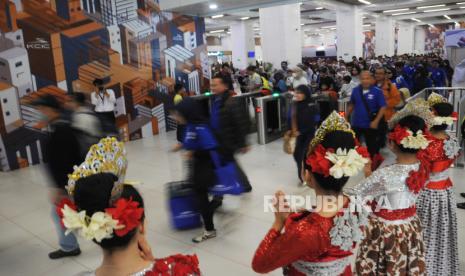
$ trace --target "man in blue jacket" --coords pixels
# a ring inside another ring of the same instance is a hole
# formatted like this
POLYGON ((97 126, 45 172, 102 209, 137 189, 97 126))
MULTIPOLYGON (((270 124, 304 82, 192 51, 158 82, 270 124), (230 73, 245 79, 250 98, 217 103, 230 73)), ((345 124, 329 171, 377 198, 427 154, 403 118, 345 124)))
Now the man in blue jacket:
POLYGON ((433 60, 431 69, 430 71, 431 75, 431 79, 433 82, 434 87, 446 87, 447 85, 447 77, 444 71, 439 65, 439 61, 437 60, 433 60))
POLYGON ((374 85, 374 81, 373 77, 369 71, 363 71, 360 76, 360 80, 361 84, 353 90, 346 117, 348 121, 350 115, 352 114, 352 127, 356 134, 359 141, 363 137, 373 162, 373 168, 377 167, 382 159, 379 153, 385 133, 379 128, 384 123, 384 116, 386 105, 384 95, 382 90, 374 85))

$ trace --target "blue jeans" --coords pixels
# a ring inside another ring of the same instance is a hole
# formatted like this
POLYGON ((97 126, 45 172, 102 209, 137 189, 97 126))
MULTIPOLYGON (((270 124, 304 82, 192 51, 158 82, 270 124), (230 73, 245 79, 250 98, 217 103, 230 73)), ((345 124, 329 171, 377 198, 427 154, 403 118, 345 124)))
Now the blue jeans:
POLYGON ((74 233, 70 233, 66 236, 65 233, 66 229, 62 226, 60 222, 60 218, 56 212, 56 207, 57 206, 53 205, 52 210, 52 216, 58 236, 60 248, 62 251, 69 252, 79 248, 79 245, 74 233))

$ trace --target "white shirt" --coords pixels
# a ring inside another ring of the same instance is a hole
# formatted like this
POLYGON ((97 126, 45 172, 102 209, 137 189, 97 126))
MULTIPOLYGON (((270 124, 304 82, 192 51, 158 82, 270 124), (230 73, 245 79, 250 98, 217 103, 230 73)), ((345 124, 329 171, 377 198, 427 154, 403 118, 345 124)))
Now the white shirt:
POLYGON ((91 102, 95 107, 95 112, 110 112, 114 111, 116 102, 115 94, 113 90, 111 89, 106 89, 108 96, 104 96, 103 92, 99 95, 98 96, 96 92, 92 92, 91 97, 91 102))
POLYGON ((343 84, 339 92, 340 96, 343 97, 350 97, 353 89, 357 86, 356 85, 352 80, 351 82, 347 84, 343 84))

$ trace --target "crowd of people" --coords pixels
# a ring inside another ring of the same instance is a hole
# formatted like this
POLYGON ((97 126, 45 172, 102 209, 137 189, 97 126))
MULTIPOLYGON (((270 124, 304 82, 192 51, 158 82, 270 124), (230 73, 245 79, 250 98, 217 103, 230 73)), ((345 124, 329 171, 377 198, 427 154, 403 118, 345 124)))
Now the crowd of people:
POLYGON ((382 56, 372 59, 358 58, 354 56, 349 63, 340 58, 308 58, 293 68, 289 68, 288 62, 283 61, 280 68, 273 68, 270 64, 257 62, 244 70, 235 69, 233 63, 216 64, 212 68, 213 75, 218 73, 230 75, 234 82, 235 92, 250 92, 262 89, 283 92, 296 89, 300 85, 309 85, 313 91, 332 91, 337 92, 340 98, 349 97, 353 88, 360 84, 360 75, 362 71, 369 71, 374 74, 377 69, 384 68, 385 78, 395 85, 398 90, 403 89, 405 95, 413 95, 425 88, 436 87, 447 87, 451 85, 454 71, 448 60, 442 58, 434 54, 420 55, 405 55, 391 57, 382 56))
MULTIPOLYGON (((354 57, 352 62, 318 60, 306 62, 291 70, 284 61, 281 69, 269 74, 260 69, 268 66, 249 66, 243 76, 227 63, 211 78, 212 98, 209 117, 204 117, 196 101, 188 97, 183 85, 175 85, 172 114, 178 123, 176 151, 184 149, 189 172, 188 177, 196 210, 200 214, 205 229, 191 240, 196 244, 217 237, 214 221, 215 210, 222 205, 224 196, 252 192, 251 183, 234 156, 250 151, 247 137, 250 122, 234 96, 238 90, 292 92, 293 98, 289 128, 296 140, 293 152, 299 183, 313 189, 317 197, 316 208, 297 211, 291 208, 283 191, 276 192, 273 204, 274 222, 256 250, 251 266, 256 273, 265 273, 282 268, 285 275, 459 275, 456 209, 449 172, 460 151, 459 143, 446 131, 456 120, 452 104, 440 94, 432 93, 427 100, 405 101, 408 97, 426 87, 442 87, 450 84, 450 74, 444 61, 435 56, 403 56, 394 58, 380 57, 369 62, 354 57), (326 110, 314 100, 322 95, 330 102, 347 97, 349 104, 347 113, 340 115, 332 105, 326 110), (360 173, 364 174, 364 179, 352 188, 345 187, 350 178, 360 173), (395 157, 391 164, 381 156, 381 149, 387 146, 395 157), (352 273, 352 258, 355 254, 355 265, 352 273)), ((124 180, 128 162, 123 144, 115 135, 113 91, 105 89, 102 80, 95 80, 96 91, 90 97, 93 108, 86 104, 85 95, 75 92, 70 103, 64 103, 49 95, 38 98, 30 104, 38 107, 51 130, 50 138, 46 151, 49 172, 52 177, 52 216, 57 231, 60 249, 48 254, 52 260, 81 254, 76 233, 99 245, 103 252, 103 263, 94 271, 81 275, 201 275, 199 261, 196 255, 175 255, 165 258, 155 258, 146 239, 144 200, 137 189, 124 180)))

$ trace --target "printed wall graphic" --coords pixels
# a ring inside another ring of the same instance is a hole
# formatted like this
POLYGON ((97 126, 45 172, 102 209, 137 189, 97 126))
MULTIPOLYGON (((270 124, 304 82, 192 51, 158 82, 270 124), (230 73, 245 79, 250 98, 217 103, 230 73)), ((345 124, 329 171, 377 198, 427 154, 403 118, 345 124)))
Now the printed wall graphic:
POLYGON ((425 51, 428 52, 432 52, 437 54, 441 56, 445 55, 445 34, 446 30, 453 29, 454 25, 455 24, 438 24, 433 27, 425 27, 425 34, 426 32, 425 41, 425 51))
POLYGON ((118 125, 125 140, 137 139, 145 135, 152 135, 168 130, 173 125, 166 113, 167 98, 176 83, 182 83, 193 95, 208 90, 210 74, 205 39, 205 19, 160 11, 157 0, 28 0, 18 1, 0 0, 0 170, 10 170, 43 162, 42 149, 47 133, 38 123, 40 117, 38 111, 26 103, 41 94, 53 94, 65 99, 66 95, 75 91, 90 93, 94 90, 92 83, 95 78, 104 78, 106 87, 114 90, 117 97, 116 117, 118 125))
POLYGON ((363 52, 363 56, 366 60, 366 58, 374 58, 375 56, 375 31, 367 31, 365 32, 364 33, 363 52))

